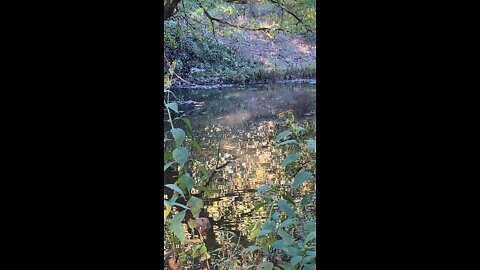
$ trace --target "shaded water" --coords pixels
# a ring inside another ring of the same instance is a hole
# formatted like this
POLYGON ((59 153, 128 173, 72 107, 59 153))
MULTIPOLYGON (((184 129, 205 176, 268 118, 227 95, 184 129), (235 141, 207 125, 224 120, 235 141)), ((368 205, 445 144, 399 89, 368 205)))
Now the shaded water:
MULTIPOLYGON (((212 222, 214 232, 229 230, 237 235, 258 219, 267 216, 266 210, 252 211, 259 198, 254 194, 258 187, 272 183, 281 183, 291 180, 284 177, 284 168, 279 165, 285 156, 282 149, 275 144, 275 136, 285 129, 278 115, 286 111, 292 111, 296 119, 304 125, 315 125, 316 99, 316 84, 272 84, 257 86, 224 88, 220 89, 182 90, 174 91, 181 113, 192 122, 192 131, 180 120, 175 120, 175 126, 180 126, 186 130, 186 134, 201 145, 201 151, 193 151, 194 158, 207 165, 209 170, 220 167, 209 181, 208 188, 212 191, 204 194, 205 211, 201 215, 209 217, 212 222)), ((192 175, 195 180, 199 179, 200 168, 192 167, 197 173, 192 175)))

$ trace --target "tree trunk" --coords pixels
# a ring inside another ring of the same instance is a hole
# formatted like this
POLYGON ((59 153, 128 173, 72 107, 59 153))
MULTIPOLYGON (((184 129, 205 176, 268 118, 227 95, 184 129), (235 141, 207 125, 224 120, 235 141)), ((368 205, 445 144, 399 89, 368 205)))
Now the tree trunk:
POLYGON ((165 21, 173 15, 174 9, 177 7, 178 3, 182 0, 169 0, 164 6, 164 21, 165 21))

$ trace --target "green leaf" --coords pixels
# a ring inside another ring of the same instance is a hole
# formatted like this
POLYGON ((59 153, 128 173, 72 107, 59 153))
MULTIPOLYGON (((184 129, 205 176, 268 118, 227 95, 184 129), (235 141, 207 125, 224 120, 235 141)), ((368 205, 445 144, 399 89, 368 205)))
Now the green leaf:
POLYGON ((313 231, 316 230, 316 222, 312 222, 314 221, 310 222, 309 222, 305 224, 304 225, 305 234, 308 234, 313 231))
POLYGON ((279 206, 281 210, 285 212, 290 218, 293 217, 294 213, 294 211, 291 207, 287 202, 283 200, 279 200, 278 203, 279 206))
POLYGON ((287 130, 285 131, 284 131, 277 135, 276 140, 278 142, 290 135, 292 134, 292 132, 288 130, 287 130))
POLYGON ((204 192, 204 194, 206 197, 208 193, 209 194, 213 192, 213 190, 207 187, 199 187, 199 190, 204 192))
POLYGON ((279 212, 275 212, 272 216, 272 219, 278 222, 280 218, 280 213, 279 212))
POLYGON ((171 205, 168 201, 164 200, 164 204, 166 207, 166 209, 164 211, 164 223, 170 213, 171 211, 172 206, 171 205))
POLYGON ((277 234, 283 238, 288 244, 289 245, 293 243, 294 243, 295 239, 292 236, 282 229, 279 229, 277 232, 277 234))
POLYGON ((201 255, 198 253, 196 246, 193 250, 192 254, 192 258, 194 259, 198 257, 199 256, 201 255))
POLYGON ((182 204, 174 202, 172 205, 178 206, 183 208, 189 210, 190 208, 182 204))
POLYGON ((302 208, 303 207, 305 207, 308 203, 312 201, 314 194, 309 194, 305 196, 304 196, 301 201, 302 208))
POLYGON ((276 249, 282 249, 288 247, 289 244, 288 243, 286 240, 282 239, 283 240, 278 240, 273 243, 272 242, 272 247, 276 249))
POLYGON ((260 230, 260 232, 255 236, 258 238, 269 234, 273 231, 270 230, 260 230))
POLYGON ((187 210, 183 210, 183 211, 177 213, 171 220, 170 224, 170 228, 178 238, 182 241, 184 240, 185 236, 183 225, 181 222, 184 218, 186 211, 187 210))
POLYGON ((167 161, 173 157, 172 151, 169 151, 165 153, 164 156, 164 160, 167 161))
POLYGON ((316 269, 316 264, 304 264, 302 270, 316 270, 317 268, 316 269))
POLYGON ((179 128, 173 128, 172 127, 171 132, 174 138, 176 145, 177 148, 181 147, 186 135, 183 129, 179 128))
POLYGON ((176 213, 172 219, 170 220, 173 222, 180 222, 184 219, 186 212, 186 210, 183 210, 183 211, 176 213))
POLYGON ((252 240, 257 237, 258 233, 259 233, 261 228, 260 229, 259 223, 255 223, 255 225, 253 229, 250 233, 249 235, 249 239, 252 240))
POLYGON ((204 203, 202 199, 198 198, 192 196, 188 201, 187 204, 191 209, 191 211, 193 215, 195 218, 199 218, 199 216, 202 206, 203 208, 204 203))
POLYGON ((166 106, 177 113, 179 113, 178 110, 178 104, 175 102, 170 102, 172 103, 168 103, 166 106))
POLYGON ((201 149, 201 148, 200 144, 196 141, 193 140, 190 142, 195 149, 196 151, 200 151, 201 149))
POLYGON ((265 185, 267 186, 262 186, 257 189, 257 193, 261 193, 266 191, 270 189, 272 187, 269 185, 265 185))
POLYGON ((296 143, 298 142, 294 139, 290 140, 288 140, 281 143, 278 145, 282 145, 296 143))
POLYGON ((282 267, 281 268, 281 269, 286 270, 295 270, 291 264, 289 262, 281 261, 282 262, 277 262, 278 266, 282 267))
POLYGON ((316 149, 316 140, 312 139, 308 140, 307 141, 307 150, 310 151, 315 151, 316 149))
POLYGON ((290 261, 290 262, 292 265, 293 266, 294 266, 299 263, 302 259, 302 256, 294 256, 290 261))
POLYGON ((167 168, 168 169, 170 166, 171 164, 172 166, 173 162, 170 162, 164 165, 164 170, 165 172, 167 168))
POLYGON ((201 164, 200 168, 202 173, 202 177, 206 178, 209 177, 209 173, 203 164, 202 166, 201 164))
POLYGON ((185 237, 184 229, 182 223, 178 222, 171 222, 170 224, 170 228, 174 233, 180 241, 183 241, 185 237))
POLYGON ((287 255, 291 257, 294 256, 298 256, 300 254, 300 250, 298 248, 291 246, 288 247, 284 249, 284 250, 287 255))
POLYGON ((184 123, 190 128, 191 131, 192 129, 192 128, 190 120, 187 118, 181 118, 184 123))
POLYGON ((284 194, 281 196, 288 202, 293 205, 295 205, 295 203, 288 195, 284 194))
POLYGON ((305 241, 305 243, 309 243, 308 242, 313 240, 316 239, 316 230, 315 230, 311 232, 310 232, 307 237, 305 241))
POLYGON ((280 224, 280 228, 283 228, 288 227, 294 224, 294 221, 292 219, 288 219, 284 221, 280 224))
POLYGON ((188 223, 187 221, 188 226, 192 229, 194 229, 196 224, 194 219, 189 219, 188 223))
POLYGON ((293 189, 295 189, 299 187, 301 185, 312 176, 312 173, 307 171, 302 171, 296 174, 293 185, 293 189))
POLYGON ((183 192, 182 191, 177 185, 173 184, 166 184, 168 185, 164 185, 166 186, 173 190, 177 192, 183 197, 185 197, 183 192))
POLYGON ((255 251, 261 249, 259 246, 250 246, 248 247, 244 249, 243 249, 241 253, 243 254, 248 252, 255 251))
POLYGON ((265 205, 266 205, 266 202, 261 202, 256 205, 255 206, 253 211, 255 211, 259 209, 265 205))
POLYGON ((282 162, 282 166, 285 167, 286 167, 293 162, 299 159, 300 158, 300 154, 296 153, 294 154, 288 155, 282 162))
POLYGON ((272 270, 273 268, 273 263, 269 262, 263 262, 257 266, 257 270, 272 270))
POLYGON ((176 203, 176 201, 178 198, 178 193, 174 193, 171 199, 168 201, 171 206, 175 201, 176 203))
MULTIPOLYGON (((306 264, 311 262, 317 257, 315 256, 307 256, 302 259, 302 264, 306 264)), ((306 269, 305 267, 302 269, 306 269)))
POLYGON ((195 183, 192 177, 187 173, 179 177, 177 181, 179 184, 179 185, 181 188, 190 192, 190 190, 194 187, 195 183))
POLYGON ((174 160, 180 164, 182 167, 187 162, 188 158, 188 150, 185 148, 176 148, 173 152, 173 156, 174 160))
POLYGON ((298 127, 295 129, 299 132, 303 131, 306 129, 302 127, 298 127))
POLYGON ((270 230, 272 231, 276 229, 276 222, 271 220, 266 221, 262 226, 262 229, 266 230, 270 230))
POLYGON ((238 237, 237 236, 234 232, 231 231, 227 231, 226 233, 234 237, 238 237))
POLYGON ((171 206, 171 203, 168 201, 164 199, 164 205, 169 206, 171 206))

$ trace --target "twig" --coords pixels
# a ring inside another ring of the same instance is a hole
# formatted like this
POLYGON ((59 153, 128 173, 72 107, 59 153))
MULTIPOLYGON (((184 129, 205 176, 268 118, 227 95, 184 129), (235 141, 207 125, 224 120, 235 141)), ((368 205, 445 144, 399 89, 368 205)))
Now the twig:
POLYGON ((217 158, 215 167, 212 173, 207 180, 205 184, 205 186, 208 186, 211 181, 213 178, 213 177, 217 171, 218 170, 223 168, 228 165, 228 164, 232 162, 230 160, 228 161, 224 164, 220 166, 218 166, 220 157, 220 147, 222 138, 222 134, 220 137, 220 139, 218 144, 217 153, 217 158))
POLYGON ((164 103, 167 108, 167 110, 169 118, 169 122, 171 125, 172 129, 174 129, 173 123, 170 112, 170 109, 167 105, 166 101, 164 99, 164 103))
POLYGON ((167 234, 167 238, 169 241, 172 247, 172 252, 174 257, 176 256, 176 252, 175 245, 172 237, 172 239, 168 238, 172 235, 168 233, 167 234))
POLYGON ((219 160, 220 154, 220 147, 222 138, 222 134, 220 134, 220 137, 217 149, 217 158, 215 167, 218 167, 219 160))
MULTIPOLYGON (((238 240, 234 250, 236 252, 237 249, 241 238, 242 233, 241 232, 240 230, 238 240)), ((233 256, 234 255, 230 256, 233 257, 233 256)))
POLYGON ((273 0, 268 0, 271 2, 277 5, 277 6, 291 15, 298 21, 297 24, 300 23, 304 26, 307 32, 311 32, 310 26, 304 23, 302 19, 298 18, 300 17, 282 5, 279 1, 273 0))
POLYGON ((211 22, 213 36, 218 43, 218 40, 215 33, 215 27, 214 22, 211 18, 210 20, 210 24, 211 22))

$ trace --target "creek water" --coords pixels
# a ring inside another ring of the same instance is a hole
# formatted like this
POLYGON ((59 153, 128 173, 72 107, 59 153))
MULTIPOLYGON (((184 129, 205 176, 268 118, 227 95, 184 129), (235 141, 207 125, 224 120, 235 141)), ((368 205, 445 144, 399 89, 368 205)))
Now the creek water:
MULTIPOLYGON (((173 90, 179 105, 180 114, 189 119, 192 126, 191 131, 182 120, 176 119, 173 125, 182 127, 189 137, 200 144, 201 150, 192 150, 192 155, 211 170, 220 167, 208 183, 209 192, 204 194, 204 211, 202 215, 209 217, 213 226, 213 238, 221 231, 231 231, 238 235, 254 222, 267 216, 266 210, 251 211, 259 201, 256 191, 258 187, 272 183, 291 181, 282 177, 284 168, 280 165, 286 154, 275 142, 276 135, 284 130, 279 114, 290 110, 301 125, 315 125, 316 111, 316 83, 282 83, 241 87, 231 87, 220 89, 189 89, 173 90)), ((166 175, 164 181, 169 184, 175 180, 175 176, 166 175)), ((199 179, 199 175, 191 172, 193 179, 199 179)), ((216 239, 211 239, 211 246, 215 245, 216 239)), ((165 123, 165 130, 169 130, 169 124, 165 123)), ((247 242, 246 238, 242 236, 242 242, 247 242)))

